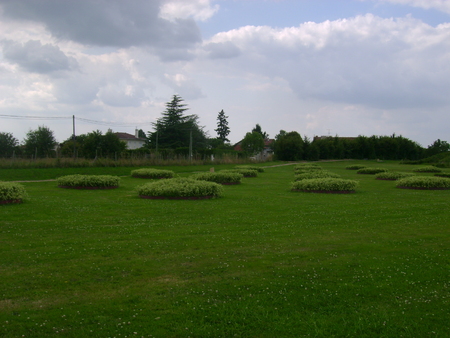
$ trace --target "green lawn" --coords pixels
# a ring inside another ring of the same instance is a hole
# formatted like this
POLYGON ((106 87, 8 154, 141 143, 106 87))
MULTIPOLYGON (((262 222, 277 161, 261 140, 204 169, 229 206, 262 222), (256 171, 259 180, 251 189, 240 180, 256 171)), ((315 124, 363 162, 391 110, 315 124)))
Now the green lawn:
MULTIPOLYGON (((0 337, 348 337, 448 337, 450 330, 450 191, 424 191, 396 189, 394 181, 376 181, 373 175, 360 175, 344 168, 353 163, 410 173, 416 166, 400 165, 396 162, 346 161, 319 163, 323 168, 360 182, 356 193, 343 195, 290 192, 290 183, 294 177, 294 165, 268 168, 256 178, 244 178, 241 185, 225 186, 224 198, 208 200, 147 200, 138 198, 134 188, 148 181, 130 177, 131 168, 94 168, 97 174, 122 174, 120 188, 113 190, 74 190, 56 188, 56 182, 23 182, 30 197, 24 204, 0 206, 0 337)), ((6 169, 0 169, 0 179, 55 178, 54 169, 42 169, 32 177, 24 171, 15 176, 6 169)), ((169 168, 183 177, 210 167, 187 167, 169 168)), ((70 169, 58 169, 61 175, 77 173, 70 169)), ((216 166, 217 170, 232 166, 216 166)))

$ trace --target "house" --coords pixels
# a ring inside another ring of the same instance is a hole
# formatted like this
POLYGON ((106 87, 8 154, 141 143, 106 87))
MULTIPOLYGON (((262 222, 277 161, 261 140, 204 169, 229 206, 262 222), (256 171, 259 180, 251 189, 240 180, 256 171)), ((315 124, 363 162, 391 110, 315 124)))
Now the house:
POLYGON ((138 135, 138 131, 136 128, 135 132, 135 136, 127 133, 119 132, 113 133, 118 136, 119 140, 120 140, 126 143, 127 147, 126 148, 131 150, 140 148, 144 146, 146 142, 146 138, 139 138, 138 135))
MULTIPOLYGON (((275 140, 273 139, 265 139, 264 142, 264 150, 254 156, 255 159, 259 159, 260 160, 264 159, 269 155, 273 154, 273 150, 272 147, 275 140)), ((242 140, 240 141, 234 145, 233 149, 236 151, 241 151, 243 150, 241 146, 241 144, 242 140)))

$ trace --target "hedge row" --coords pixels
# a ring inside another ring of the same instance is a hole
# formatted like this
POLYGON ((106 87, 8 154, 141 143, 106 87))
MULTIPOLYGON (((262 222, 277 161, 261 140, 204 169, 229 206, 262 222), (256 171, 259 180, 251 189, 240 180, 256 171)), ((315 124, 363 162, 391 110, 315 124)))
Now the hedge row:
POLYGON ((119 186, 120 178, 116 176, 106 175, 84 175, 76 174, 74 175, 70 175, 64 176, 57 178, 57 183, 59 187, 72 188, 113 188, 119 186))
POLYGON ((216 198, 223 195, 223 186, 213 182, 195 180, 191 178, 175 178, 173 179, 164 180, 148 183, 140 186, 136 189, 139 196, 145 198, 179 198, 177 197, 186 198, 205 198, 203 197, 216 198))
POLYGON ((21 203, 24 199, 28 197, 28 196, 24 187, 20 184, 13 182, 0 182, 0 204, 17 203, 21 203))
POLYGON ((226 172, 220 171, 222 172, 207 172, 195 174, 191 176, 192 179, 205 181, 214 182, 220 184, 237 184, 241 183, 242 178, 244 177, 243 174, 232 172, 226 172))
POLYGON ((141 168, 143 169, 138 169, 131 171, 131 176, 137 178, 158 179, 164 179, 173 178, 176 174, 172 171, 168 170, 164 170, 149 168, 141 168))
POLYGON ((358 182, 353 180, 334 178, 320 178, 316 179, 308 179, 297 181, 292 183, 292 191, 317 192, 354 192, 357 186, 358 186, 358 182))
POLYGON ((448 178, 437 177, 423 176, 413 176, 415 177, 410 177, 402 179, 397 182, 396 187, 401 188, 424 189, 424 190, 443 189, 450 189, 450 179, 448 178))

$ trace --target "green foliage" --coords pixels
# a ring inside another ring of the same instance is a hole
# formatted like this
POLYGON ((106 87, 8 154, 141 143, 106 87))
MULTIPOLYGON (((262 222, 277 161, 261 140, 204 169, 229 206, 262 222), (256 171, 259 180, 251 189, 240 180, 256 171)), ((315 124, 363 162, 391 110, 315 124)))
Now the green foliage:
POLYGON ((246 152, 247 154, 251 156, 256 154, 260 152, 264 149, 264 139, 262 135, 258 132, 254 131, 251 133, 247 132, 244 138, 241 142, 241 146, 242 150, 246 152))
POLYGON ((446 172, 448 173, 445 173, 441 172, 443 173, 438 173, 433 176, 442 177, 450 178, 450 173, 446 172))
POLYGON ((243 178, 243 175, 239 173, 227 172, 222 171, 220 172, 210 172, 198 173, 191 176, 192 179, 206 181, 213 182, 221 184, 236 184, 241 183, 241 179, 243 178))
POLYGON ((286 133, 282 131, 279 132, 281 133, 276 136, 275 141, 274 151, 277 159, 284 161, 295 161, 303 159, 304 146, 304 142, 299 133, 294 131, 286 133))
POLYGON ((413 169, 413 172, 428 173, 438 173, 442 172, 442 170, 434 166, 424 166, 426 167, 421 167, 413 169))
POLYGON ((261 126, 258 124, 256 124, 255 128, 252 129, 252 132, 256 132, 260 134, 263 138, 265 140, 269 138, 269 134, 268 134, 265 132, 263 132, 261 126))
POLYGON ((357 170, 357 174, 369 174, 374 175, 380 173, 389 171, 388 169, 384 168, 375 168, 365 167, 367 168, 362 168, 357 170))
POLYGON ((76 174, 74 175, 70 175, 64 176, 57 178, 57 182, 58 186, 63 187, 74 187, 72 188, 81 187, 119 187, 120 178, 116 176, 106 175, 82 175, 76 174))
POLYGON ((292 190, 296 191, 317 192, 354 192, 359 183, 354 180, 335 178, 317 178, 315 179, 308 179, 292 182, 292 190))
POLYGON ((410 177, 399 180, 396 185, 399 188, 405 188, 426 189, 450 189, 450 179, 441 177, 419 176, 413 176, 415 177, 410 177))
POLYGON ((218 139, 219 139, 223 142, 221 143, 229 142, 229 139, 226 137, 228 136, 230 132, 230 128, 228 126, 228 120, 227 122, 228 115, 227 117, 222 109, 218 114, 217 119, 217 129, 215 129, 218 135, 218 139))
POLYGON ((257 170, 247 169, 228 169, 226 170, 221 170, 220 172, 238 173, 243 175, 243 176, 248 178, 251 177, 257 177, 258 173, 258 171, 257 170))
POLYGON ((362 169, 367 167, 364 165, 351 165, 349 166, 348 166, 344 169, 351 170, 357 170, 362 169))
POLYGON ((0 157, 12 157, 14 152, 18 149, 18 141, 11 133, 1 132, 0 133, 0 157))
POLYGON ((314 171, 320 171, 324 169, 316 164, 310 163, 306 163, 304 164, 299 164, 294 167, 294 172, 295 174, 299 174, 308 173, 314 171))
POLYGON ((306 179, 327 178, 338 178, 342 177, 338 174, 325 170, 314 170, 316 171, 311 171, 303 173, 296 174, 294 177, 294 181, 298 181, 306 179))
POLYGON ((165 170, 149 168, 141 168, 143 169, 138 169, 131 171, 131 176, 137 178, 161 179, 164 178, 164 179, 173 178, 175 174, 173 171, 169 170, 165 170))
POLYGON ((428 147, 425 152, 426 156, 428 157, 441 153, 448 153, 450 150, 450 144, 446 141, 442 141, 439 139, 437 139, 432 145, 428 146, 428 147))
POLYGON ((205 197, 209 196, 216 197, 221 197, 224 191, 222 186, 216 183, 192 179, 190 178, 174 178, 172 179, 164 180, 148 183, 138 187, 136 189, 139 196, 158 197, 205 197))
POLYGON ((395 172, 382 172, 375 174, 375 178, 381 180, 397 180, 408 177, 414 176, 415 175, 411 173, 395 172))
POLYGON ((245 165, 239 165, 234 167, 236 168, 234 169, 242 169, 251 170, 255 170, 260 173, 266 172, 264 168, 259 166, 245 165))
POLYGON ((0 204, 8 202, 22 202, 23 200, 24 199, 28 197, 27 193, 25 189, 21 184, 13 182, 0 182, 0 204))
POLYGON ((57 143, 53 133, 48 127, 43 126, 39 126, 37 130, 30 130, 26 135, 24 142, 25 153, 29 156, 36 157, 52 157, 54 154, 54 148, 57 143))

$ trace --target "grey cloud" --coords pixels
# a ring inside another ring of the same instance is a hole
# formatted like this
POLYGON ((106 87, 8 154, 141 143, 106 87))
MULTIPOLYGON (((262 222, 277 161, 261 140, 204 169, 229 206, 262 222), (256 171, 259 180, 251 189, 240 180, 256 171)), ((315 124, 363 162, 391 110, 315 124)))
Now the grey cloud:
POLYGON ((142 89, 135 86, 126 86, 108 85, 108 86, 101 88, 98 94, 98 98, 104 103, 110 106, 119 107, 136 107, 140 106, 141 102, 145 95, 142 89))
POLYGON ((204 47, 205 49, 209 54, 209 58, 214 59, 222 59, 233 58, 238 56, 241 54, 241 50, 234 44, 230 41, 224 41, 226 42, 213 43, 209 43, 204 47))
POLYGON ((77 67, 77 63, 75 59, 67 56, 55 45, 47 44, 42 45, 40 41, 30 40, 24 44, 8 41, 3 41, 3 54, 6 60, 12 63, 16 63, 26 70, 31 72, 42 73, 48 73, 57 71, 73 69, 77 67))
POLYGON ((161 0, 135 0, 131 1, 115 0, 19 0, 0 0, 5 16, 13 19, 28 20, 43 23, 54 37, 71 40, 87 45, 125 47, 144 45, 162 48, 186 48, 201 41, 201 35, 198 27, 193 19, 178 19, 171 21, 159 17, 161 0))

